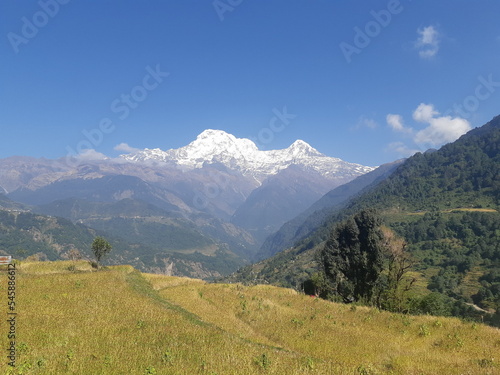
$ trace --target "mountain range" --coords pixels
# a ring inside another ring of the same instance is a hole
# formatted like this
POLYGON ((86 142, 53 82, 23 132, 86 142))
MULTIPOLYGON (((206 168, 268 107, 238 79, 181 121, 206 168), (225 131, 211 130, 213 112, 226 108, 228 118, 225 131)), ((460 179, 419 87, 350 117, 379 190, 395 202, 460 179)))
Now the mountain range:
MULTIPOLYGON (((298 139, 287 149, 262 151, 250 140, 237 138, 221 130, 206 130, 187 146, 171 150, 149 149, 139 150, 114 158, 98 157, 86 153, 75 159, 61 159, 55 160, 16 156, 0 160, 0 189, 10 201, 24 204, 26 209, 38 214, 59 216, 127 241, 137 247, 144 246, 157 255, 143 267, 183 275, 210 277, 227 273, 227 265, 221 266, 218 271, 203 269, 208 257, 223 265, 229 258, 233 268, 246 263, 254 258, 264 240, 286 222, 306 209, 330 190, 374 169, 323 155, 305 142, 298 139), (174 258, 181 255, 190 258, 190 266, 182 265, 174 258), (186 241, 186 236, 198 241, 186 241)), ((9 208, 6 203, 0 200, 0 207, 9 208)))
POLYGON ((292 165, 298 165, 306 169, 314 170, 324 177, 336 181, 341 181, 353 178, 361 174, 368 172, 373 168, 343 161, 337 158, 329 157, 321 153, 302 140, 295 141, 290 147, 280 150, 260 151, 252 140, 238 138, 221 130, 208 129, 201 133, 195 140, 185 147, 163 151, 159 149, 146 149, 121 156, 124 160, 138 162, 160 162, 179 167, 183 170, 190 170, 201 168, 206 164, 221 164, 230 170, 239 172, 245 176, 251 176, 260 183, 270 176, 275 175, 292 165))

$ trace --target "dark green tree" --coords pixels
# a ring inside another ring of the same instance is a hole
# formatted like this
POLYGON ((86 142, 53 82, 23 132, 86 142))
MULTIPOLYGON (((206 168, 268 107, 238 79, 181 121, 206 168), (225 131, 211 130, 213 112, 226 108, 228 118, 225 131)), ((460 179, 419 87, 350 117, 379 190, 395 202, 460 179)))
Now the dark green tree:
POLYGON ((383 235, 380 228, 382 223, 381 219, 373 210, 364 210, 336 226, 331 233, 330 237, 321 253, 321 257, 325 274, 332 284, 334 292, 342 298, 344 302, 363 301, 371 304, 374 292, 382 272, 384 263, 383 235))
POLYGON ((99 265, 102 258, 111 251, 112 247, 108 241, 102 237, 100 236, 99 236, 94 239, 91 247, 97 262, 97 266, 99 269, 99 265))
POLYGON ((326 299, 329 293, 329 285, 328 281, 325 276, 324 272, 320 271, 321 272, 316 272, 312 274, 310 278, 303 282, 302 286, 302 290, 303 290, 305 294, 312 295, 326 299))

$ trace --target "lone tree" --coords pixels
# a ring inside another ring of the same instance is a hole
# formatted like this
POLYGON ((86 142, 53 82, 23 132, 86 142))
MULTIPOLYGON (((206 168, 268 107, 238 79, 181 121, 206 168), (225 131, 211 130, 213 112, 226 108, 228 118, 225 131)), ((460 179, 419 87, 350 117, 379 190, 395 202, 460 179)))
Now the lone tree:
POLYGON ((91 247, 94 255, 97 261, 97 268, 99 268, 99 264, 102 258, 111 251, 112 247, 107 240, 102 237, 99 236, 94 239, 91 247))
POLYGON ((403 312, 407 309, 406 302, 407 302, 406 293, 409 292, 416 280, 414 277, 409 276, 408 272, 411 270, 415 263, 415 261, 411 255, 406 249, 407 245, 404 239, 400 238, 390 229, 386 227, 381 227, 383 238, 383 246, 385 250, 386 264, 387 269, 385 273, 386 280, 383 290, 379 291, 378 306, 391 311, 403 312))
POLYGON ((346 302, 363 301, 370 304, 373 300, 374 294, 384 267, 383 235, 380 228, 383 220, 371 210, 364 210, 336 226, 331 233, 330 237, 321 253, 321 257, 325 274, 331 283, 335 294, 339 295, 346 302))

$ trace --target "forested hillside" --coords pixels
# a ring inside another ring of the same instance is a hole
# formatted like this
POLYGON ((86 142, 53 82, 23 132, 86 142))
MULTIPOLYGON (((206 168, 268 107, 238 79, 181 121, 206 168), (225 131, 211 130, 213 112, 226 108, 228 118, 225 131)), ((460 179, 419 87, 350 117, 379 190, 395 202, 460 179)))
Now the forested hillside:
POLYGON ((35 214, 26 211, 12 210, 0 210, 0 254, 12 255, 16 259, 29 259, 51 260, 68 259, 76 254, 87 260, 93 259, 91 247, 94 236, 101 235, 109 239, 113 249, 105 259, 105 264, 130 264, 144 271, 177 274, 210 279, 235 271, 242 263, 241 259, 223 247, 219 247, 200 235, 191 237, 191 232, 184 233, 185 237, 178 237, 182 231, 170 229, 169 224, 162 224, 141 219, 127 221, 120 218, 111 219, 101 228, 94 229, 81 224, 74 224, 67 219, 35 214), (176 251, 164 251, 176 240, 176 251), (108 229, 113 229, 122 236, 109 234, 108 229), (178 247, 179 243, 186 244, 182 249, 178 247), (144 237, 146 243, 137 243, 144 237))
POLYGON ((61 259, 67 256, 72 249, 79 250, 83 255, 90 255, 90 246, 93 234, 87 227, 80 225, 75 225, 66 219, 37 215, 27 212, 0 210, 0 249, 16 258, 23 258, 34 255, 42 259, 52 260, 61 259))
POLYGON ((500 308, 500 284, 497 271, 500 266, 500 219, 498 211, 500 199, 500 117, 496 117, 492 121, 480 128, 471 131, 453 143, 443 146, 440 150, 423 154, 419 153, 410 158, 391 175, 377 186, 353 200, 344 208, 336 212, 325 221, 321 228, 300 242, 295 247, 253 266, 240 270, 232 279, 250 282, 270 282, 299 289, 304 287, 304 282, 320 269, 317 255, 330 235, 332 226, 341 220, 365 208, 376 209, 391 228, 407 242, 409 251, 416 261, 413 271, 418 281, 417 291, 421 296, 431 293, 439 299, 440 312, 445 315, 474 315, 480 308, 491 313, 500 308))

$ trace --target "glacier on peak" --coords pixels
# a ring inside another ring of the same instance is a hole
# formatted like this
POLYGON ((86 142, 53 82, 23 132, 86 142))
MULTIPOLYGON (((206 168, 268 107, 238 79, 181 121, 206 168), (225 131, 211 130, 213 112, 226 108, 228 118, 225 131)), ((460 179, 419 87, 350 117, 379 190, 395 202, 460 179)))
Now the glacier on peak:
POLYGON ((237 170, 243 174, 252 176, 261 182, 267 177, 275 174, 291 165, 298 165, 305 168, 312 168, 328 178, 337 178, 339 174, 346 177, 350 176, 354 177, 370 171, 374 168, 346 162, 340 159, 326 156, 315 149, 306 142, 298 139, 287 148, 278 150, 259 150, 255 143, 249 139, 243 138, 238 138, 233 135, 221 130, 207 129, 198 135, 196 139, 184 147, 164 151, 158 148, 141 150, 133 153, 120 155, 125 160, 136 162, 144 162, 157 161, 175 165, 183 169, 194 169, 203 167, 205 163, 209 164, 220 163, 232 170, 237 170))

